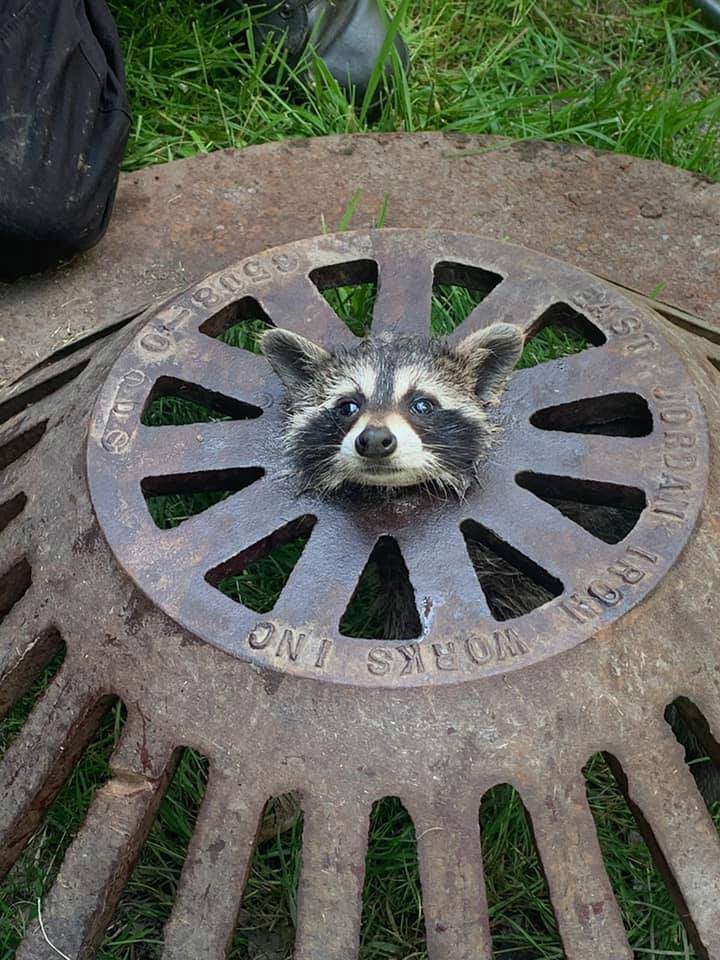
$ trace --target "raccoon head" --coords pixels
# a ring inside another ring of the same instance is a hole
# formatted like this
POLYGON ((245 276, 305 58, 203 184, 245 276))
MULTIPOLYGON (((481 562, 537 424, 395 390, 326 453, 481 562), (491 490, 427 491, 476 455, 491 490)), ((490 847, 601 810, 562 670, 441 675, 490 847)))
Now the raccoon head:
POLYGON ((289 463, 302 488, 328 493, 350 485, 391 489, 421 485, 463 494, 472 480, 475 466, 489 447, 495 430, 487 410, 497 400, 522 351, 523 335, 514 325, 499 323, 469 335, 455 346, 436 339, 413 337, 362 340, 357 347, 331 353, 296 333, 276 328, 264 332, 260 348, 287 389, 288 409, 284 438, 289 463))

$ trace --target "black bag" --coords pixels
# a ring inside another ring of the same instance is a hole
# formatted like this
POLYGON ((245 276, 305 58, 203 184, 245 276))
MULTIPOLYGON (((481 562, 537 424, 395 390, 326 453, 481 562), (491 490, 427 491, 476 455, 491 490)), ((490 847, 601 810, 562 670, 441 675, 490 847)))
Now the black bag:
POLYGON ((92 246, 104 234, 111 213, 120 165, 129 132, 130 120, 118 34, 104 0, 0 0, 0 279, 7 281, 26 273, 35 272, 92 246))

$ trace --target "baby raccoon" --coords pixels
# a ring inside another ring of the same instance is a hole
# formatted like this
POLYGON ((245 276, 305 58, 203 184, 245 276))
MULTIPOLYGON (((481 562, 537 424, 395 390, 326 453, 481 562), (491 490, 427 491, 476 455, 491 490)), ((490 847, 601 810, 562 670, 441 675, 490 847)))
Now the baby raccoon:
MULTIPOLYGON (((302 489, 328 495, 350 490, 356 494, 382 496, 417 487, 463 496, 474 479, 476 466, 488 452, 497 431, 490 414, 523 350, 523 333, 514 325, 498 323, 463 338, 456 346, 430 338, 409 337, 366 339, 353 348, 331 353, 300 335, 274 327, 261 336, 261 349, 288 391, 288 413, 284 436, 287 457, 302 489)), ((502 620, 522 615, 554 598, 548 590, 479 542, 468 542, 469 554, 495 616, 502 620)), ((380 591, 375 604, 383 640, 413 639, 417 615, 414 595, 408 581, 402 558, 389 551, 377 555, 380 591)), ((680 704, 669 707, 666 716, 693 763, 692 771, 707 804, 720 800, 720 774, 713 763, 705 761, 707 739, 693 713, 680 704)), ((551 504, 607 542, 620 542, 635 523, 623 509, 548 497, 551 504)))
POLYGON ((300 335, 274 328, 262 335, 261 349, 288 390, 289 413, 284 437, 287 456, 302 488, 326 494, 350 487, 389 491, 420 486, 463 496, 473 478, 475 465, 490 447, 495 430, 487 411, 496 402, 523 349, 523 333, 514 325, 499 323, 469 335, 456 346, 431 338, 407 337, 362 340, 357 347, 330 353, 300 335))

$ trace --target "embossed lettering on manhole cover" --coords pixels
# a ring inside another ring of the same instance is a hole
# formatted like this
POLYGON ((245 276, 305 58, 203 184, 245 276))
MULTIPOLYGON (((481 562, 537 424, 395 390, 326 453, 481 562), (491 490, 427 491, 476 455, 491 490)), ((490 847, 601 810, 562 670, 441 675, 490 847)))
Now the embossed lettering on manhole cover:
POLYGON ((637 604, 669 570, 691 532, 704 494, 707 460, 705 417, 684 366, 639 308, 580 271, 518 247, 462 235, 392 230, 321 237, 275 249, 225 269, 159 307, 115 363, 97 401, 88 442, 89 480, 95 511, 118 561, 148 597, 167 614, 206 641, 258 665, 318 679, 383 686, 454 682, 518 668, 573 646, 637 604), (433 283, 453 284, 488 293, 451 336, 456 339, 497 320, 518 323, 530 337, 555 318, 571 317, 591 341, 588 350, 514 373, 498 413, 504 431, 477 483, 462 502, 418 497, 378 506, 297 495, 279 440, 283 411, 283 389, 263 356, 217 339, 232 323, 255 314, 330 347, 358 342, 321 294, 323 289, 373 279, 378 283, 371 334, 429 333, 433 283), (420 635, 404 642, 344 637, 339 625, 370 555, 382 537, 394 539, 408 569, 418 611, 420 635), (552 599, 523 616, 502 620, 493 609, 470 560, 466 539, 478 529, 551 589, 552 599), (261 615, 224 595, 216 586, 223 573, 236 572, 300 532, 310 537, 273 610, 261 615), (552 500, 580 488, 587 503, 625 508, 636 520, 620 542, 608 543, 565 515, 552 500), (146 504, 148 493, 236 491, 171 530, 157 529, 146 504), (175 393, 202 401, 222 417, 215 422, 163 427, 144 426, 141 415, 152 400, 175 393))

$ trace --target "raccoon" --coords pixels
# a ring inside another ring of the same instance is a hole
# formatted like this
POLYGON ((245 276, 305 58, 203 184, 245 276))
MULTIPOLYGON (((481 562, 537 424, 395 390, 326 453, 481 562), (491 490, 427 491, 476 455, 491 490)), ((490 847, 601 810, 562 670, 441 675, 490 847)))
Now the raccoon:
POLYGON ((325 495, 352 488, 392 493, 406 487, 421 487, 462 496, 472 482, 477 462, 488 452, 497 430, 490 414, 523 349, 523 333, 514 325, 499 323, 471 334, 454 347, 444 341, 414 337, 363 340, 357 347, 331 353, 299 335, 278 328, 265 331, 260 347, 288 391, 288 413, 284 441, 288 461, 302 489, 325 495))
MULTIPOLYGON (((523 349, 524 337, 518 326, 497 323, 470 334, 455 345, 439 339, 402 336, 363 339, 356 347, 330 352, 300 335, 274 327, 262 334, 260 348, 287 390, 287 413, 283 441, 290 468, 301 489, 325 497, 340 494, 371 498, 398 496, 416 489, 463 498, 476 477, 477 466, 489 455, 499 431, 494 412, 523 349)), ((494 614, 499 620, 519 616, 554 598, 547 588, 479 542, 467 542, 470 556, 494 614)), ((416 637, 417 611, 402 559, 389 551, 377 555, 380 590, 375 606, 381 623, 380 636, 389 641, 416 637)), ((685 748, 697 783, 708 805, 720 800, 720 773, 715 765, 706 761, 708 741, 680 707, 672 706, 665 715, 685 748)), ((549 501, 571 519, 608 542, 618 542, 626 536, 636 520, 624 510, 557 498, 549 501)))

